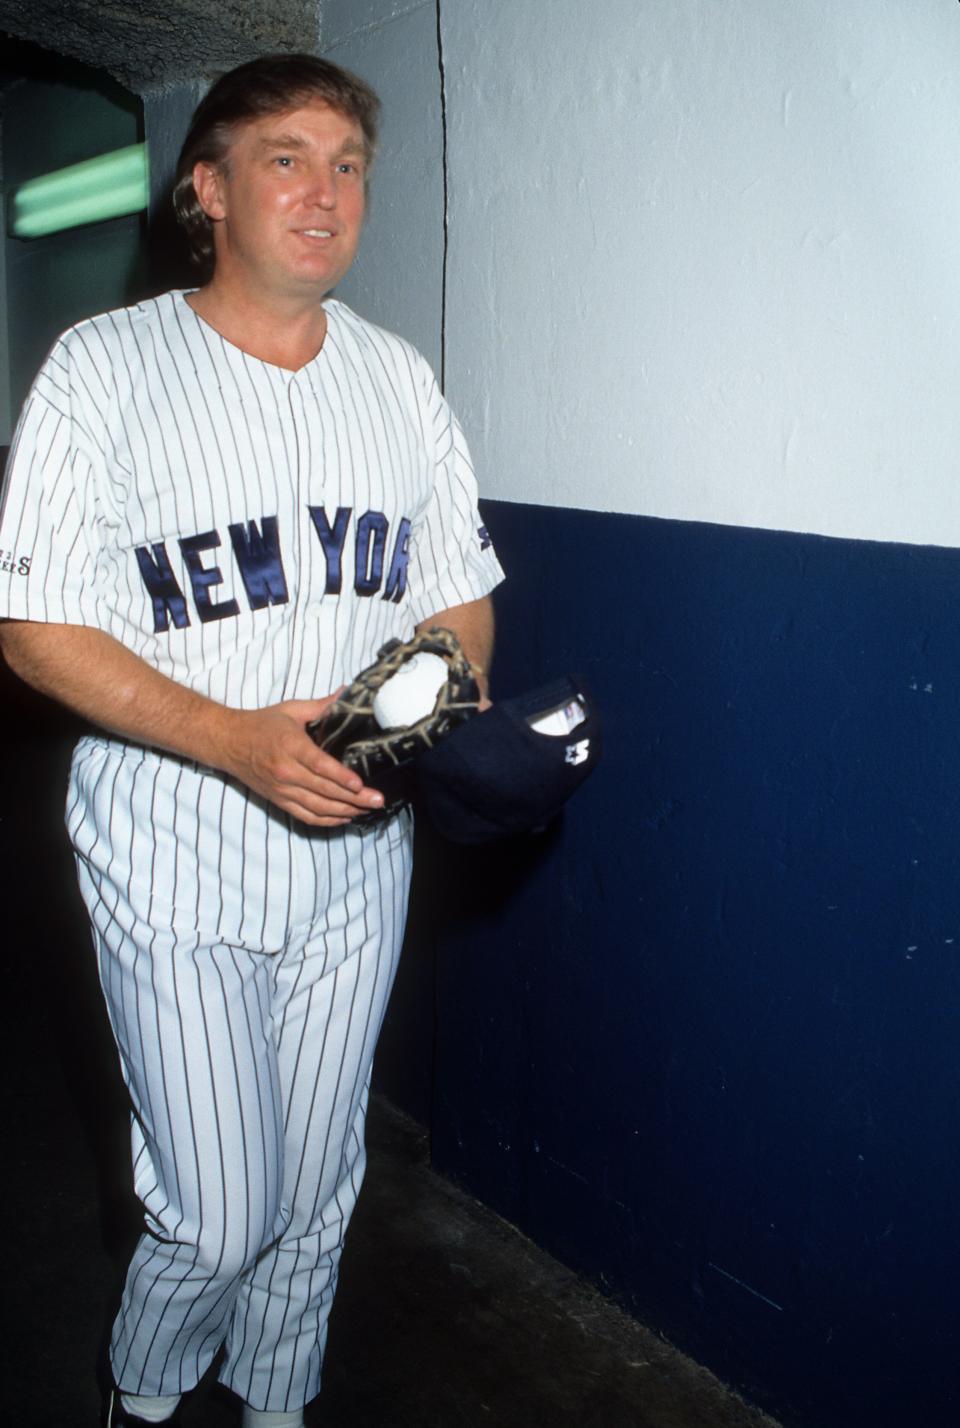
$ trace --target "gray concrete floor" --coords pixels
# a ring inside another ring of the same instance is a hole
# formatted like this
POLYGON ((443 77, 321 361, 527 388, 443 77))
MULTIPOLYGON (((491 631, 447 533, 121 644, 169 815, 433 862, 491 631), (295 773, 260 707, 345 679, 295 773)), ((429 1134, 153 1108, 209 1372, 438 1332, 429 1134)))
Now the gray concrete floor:
POLYGON ((340 1301, 330 1343, 326 1384, 316 1422, 341 1428, 469 1428, 546 1428, 567 1424, 595 1428, 777 1428, 771 1419, 746 1405, 708 1373, 632 1320, 500 1219, 429 1169, 425 1133, 382 1102, 373 1109, 369 1177, 345 1259, 340 1301))
MULTIPOLYGON (((713 1377, 615 1308, 504 1222, 429 1169, 425 1132, 384 1102, 374 1101, 369 1128, 370 1164, 346 1250, 328 1349, 324 1390, 307 1420, 318 1428, 541 1428, 566 1424, 602 1428, 769 1428, 773 1422, 721 1386, 713 1377)), ((15 1229, 7 1248, 0 1328, 6 1370, 0 1378, 0 1421, 23 1428, 94 1428, 98 1421, 105 1335, 138 1219, 127 1185, 125 1108, 117 1086, 96 1072, 105 1092, 90 1121, 81 1110, 56 1061, 46 1059, 48 1027, 30 1017, 21 1027, 22 1045, 2 1089, 6 1147, 5 1218, 15 1229)), ((236 1428, 236 1405, 212 1383, 203 1383, 185 1407, 186 1428, 236 1428)), ((90 1068, 76 1067, 81 1084, 90 1068)))
MULTIPOLYGON (((708 1373, 618 1310, 492 1213, 431 1171, 424 1131, 384 1102, 374 1102, 370 1126, 370 1163, 367 1180, 350 1234, 330 1336, 323 1393, 308 1411, 311 1428, 557 1428, 777 1428, 772 1419, 751 1408, 708 1373)), ((78 1129, 34 1121, 12 1167, 31 1192, 18 1217, 24 1232, 14 1243, 13 1262, 16 1312, 3 1330, 8 1356, 0 1421, 35 1428, 95 1428, 101 1400, 95 1370, 121 1266, 118 1237, 113 1255, 105 1253, 96 1186, 78 1129)), ((185 1428, 237 1428, 237 1405, 209 1377, 184 1405, 185 1428)))

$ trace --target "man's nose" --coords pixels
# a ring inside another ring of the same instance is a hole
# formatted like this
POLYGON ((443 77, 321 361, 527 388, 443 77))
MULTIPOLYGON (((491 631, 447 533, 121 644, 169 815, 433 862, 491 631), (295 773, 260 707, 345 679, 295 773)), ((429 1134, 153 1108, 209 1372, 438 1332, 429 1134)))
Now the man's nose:
POLYGON ((336 205, 337 198, 336 175, 329 170, 317 170, 311 177, 311 182, 307 197, 307 201, 322 208, 331 209, 336 205))

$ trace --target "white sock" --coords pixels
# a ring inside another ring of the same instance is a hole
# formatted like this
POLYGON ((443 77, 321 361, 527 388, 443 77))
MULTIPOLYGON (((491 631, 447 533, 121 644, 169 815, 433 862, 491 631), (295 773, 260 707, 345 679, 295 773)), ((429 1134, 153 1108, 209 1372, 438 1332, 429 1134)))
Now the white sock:
POLYGON ((125 1411, 150 1423, 162 1423, 170 1419, 176 1410, 180 1401, 181 1395, 159 1397, 137 1396, 122 1392, 119 1394, 121 1404, 125 1411))
POLYGON ((255 1410, 245 1404, 243 1408, 242 1428, 304 1428, 303 1408, 288 1412, 272 1412, 255 1410))

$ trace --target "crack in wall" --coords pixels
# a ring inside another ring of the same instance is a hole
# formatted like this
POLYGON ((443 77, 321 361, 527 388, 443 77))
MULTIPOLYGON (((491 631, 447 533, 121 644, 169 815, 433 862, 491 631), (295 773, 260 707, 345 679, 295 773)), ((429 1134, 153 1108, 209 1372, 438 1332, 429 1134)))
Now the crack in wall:
POLYGON ((440 86, 441 136, 442 140, 443 236, 441 274, 440 353, 440 385, 442 392, 446 390, 446 337, 449 230, 448 200, 449 196, 448 142, 446 98, 446 77, 443 44, 441 0, 436 0, 437 49, 440 86))

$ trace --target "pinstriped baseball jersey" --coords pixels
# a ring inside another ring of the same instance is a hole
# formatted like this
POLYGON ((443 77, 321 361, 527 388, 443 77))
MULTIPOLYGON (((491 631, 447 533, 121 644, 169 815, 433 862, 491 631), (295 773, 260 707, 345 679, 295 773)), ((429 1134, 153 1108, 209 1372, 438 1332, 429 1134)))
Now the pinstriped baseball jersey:
POLYGON ((177 292, 81 323, 58 340, 35 383, 14 439, 0 523, 0 549, 11 553, 0 589, 0 615, 90 625, 106 630, 163 673, 233 707, 256 708, 290 697, 317 698, 350 679, 391 635, 408 636, 419 620, 487 593, 503 576, 476 512, 476 486, 462 435, 425 361, 404 341, 373 326, 336 301, 327 302, 328 331, 320 353, 296 374, 250 357, 203 322, 177 292))
MULTIPOLYGON (((485 595, 503 575, 476 511, 476 487, 464 439, 427 365, 411 346, 330 300, 326 337, 319 355, 295 374, 246 355, 202 321, 177 292, 92 319, 70 330, 55 345, 30 394, 13 442, 0 522, 0 549, 15 553, 0 587, 0 616, 96 626, 110 633, 163 673, 230 706, 256 709, 289 698, 319 698, 353 677, 392 635, 404 637, 432 613, 485 595)), ((147 924, 155 917, 158 895, 173 926, 214 929, 236 945, 278 947, 286 934, 296 844, 311 835, 231 782, 190 763, 93 733, 81 741, 75 754, 69 822, 77 854, 112 879, 147 924), (225 880, 223 867, 245 871, 225 880)))

